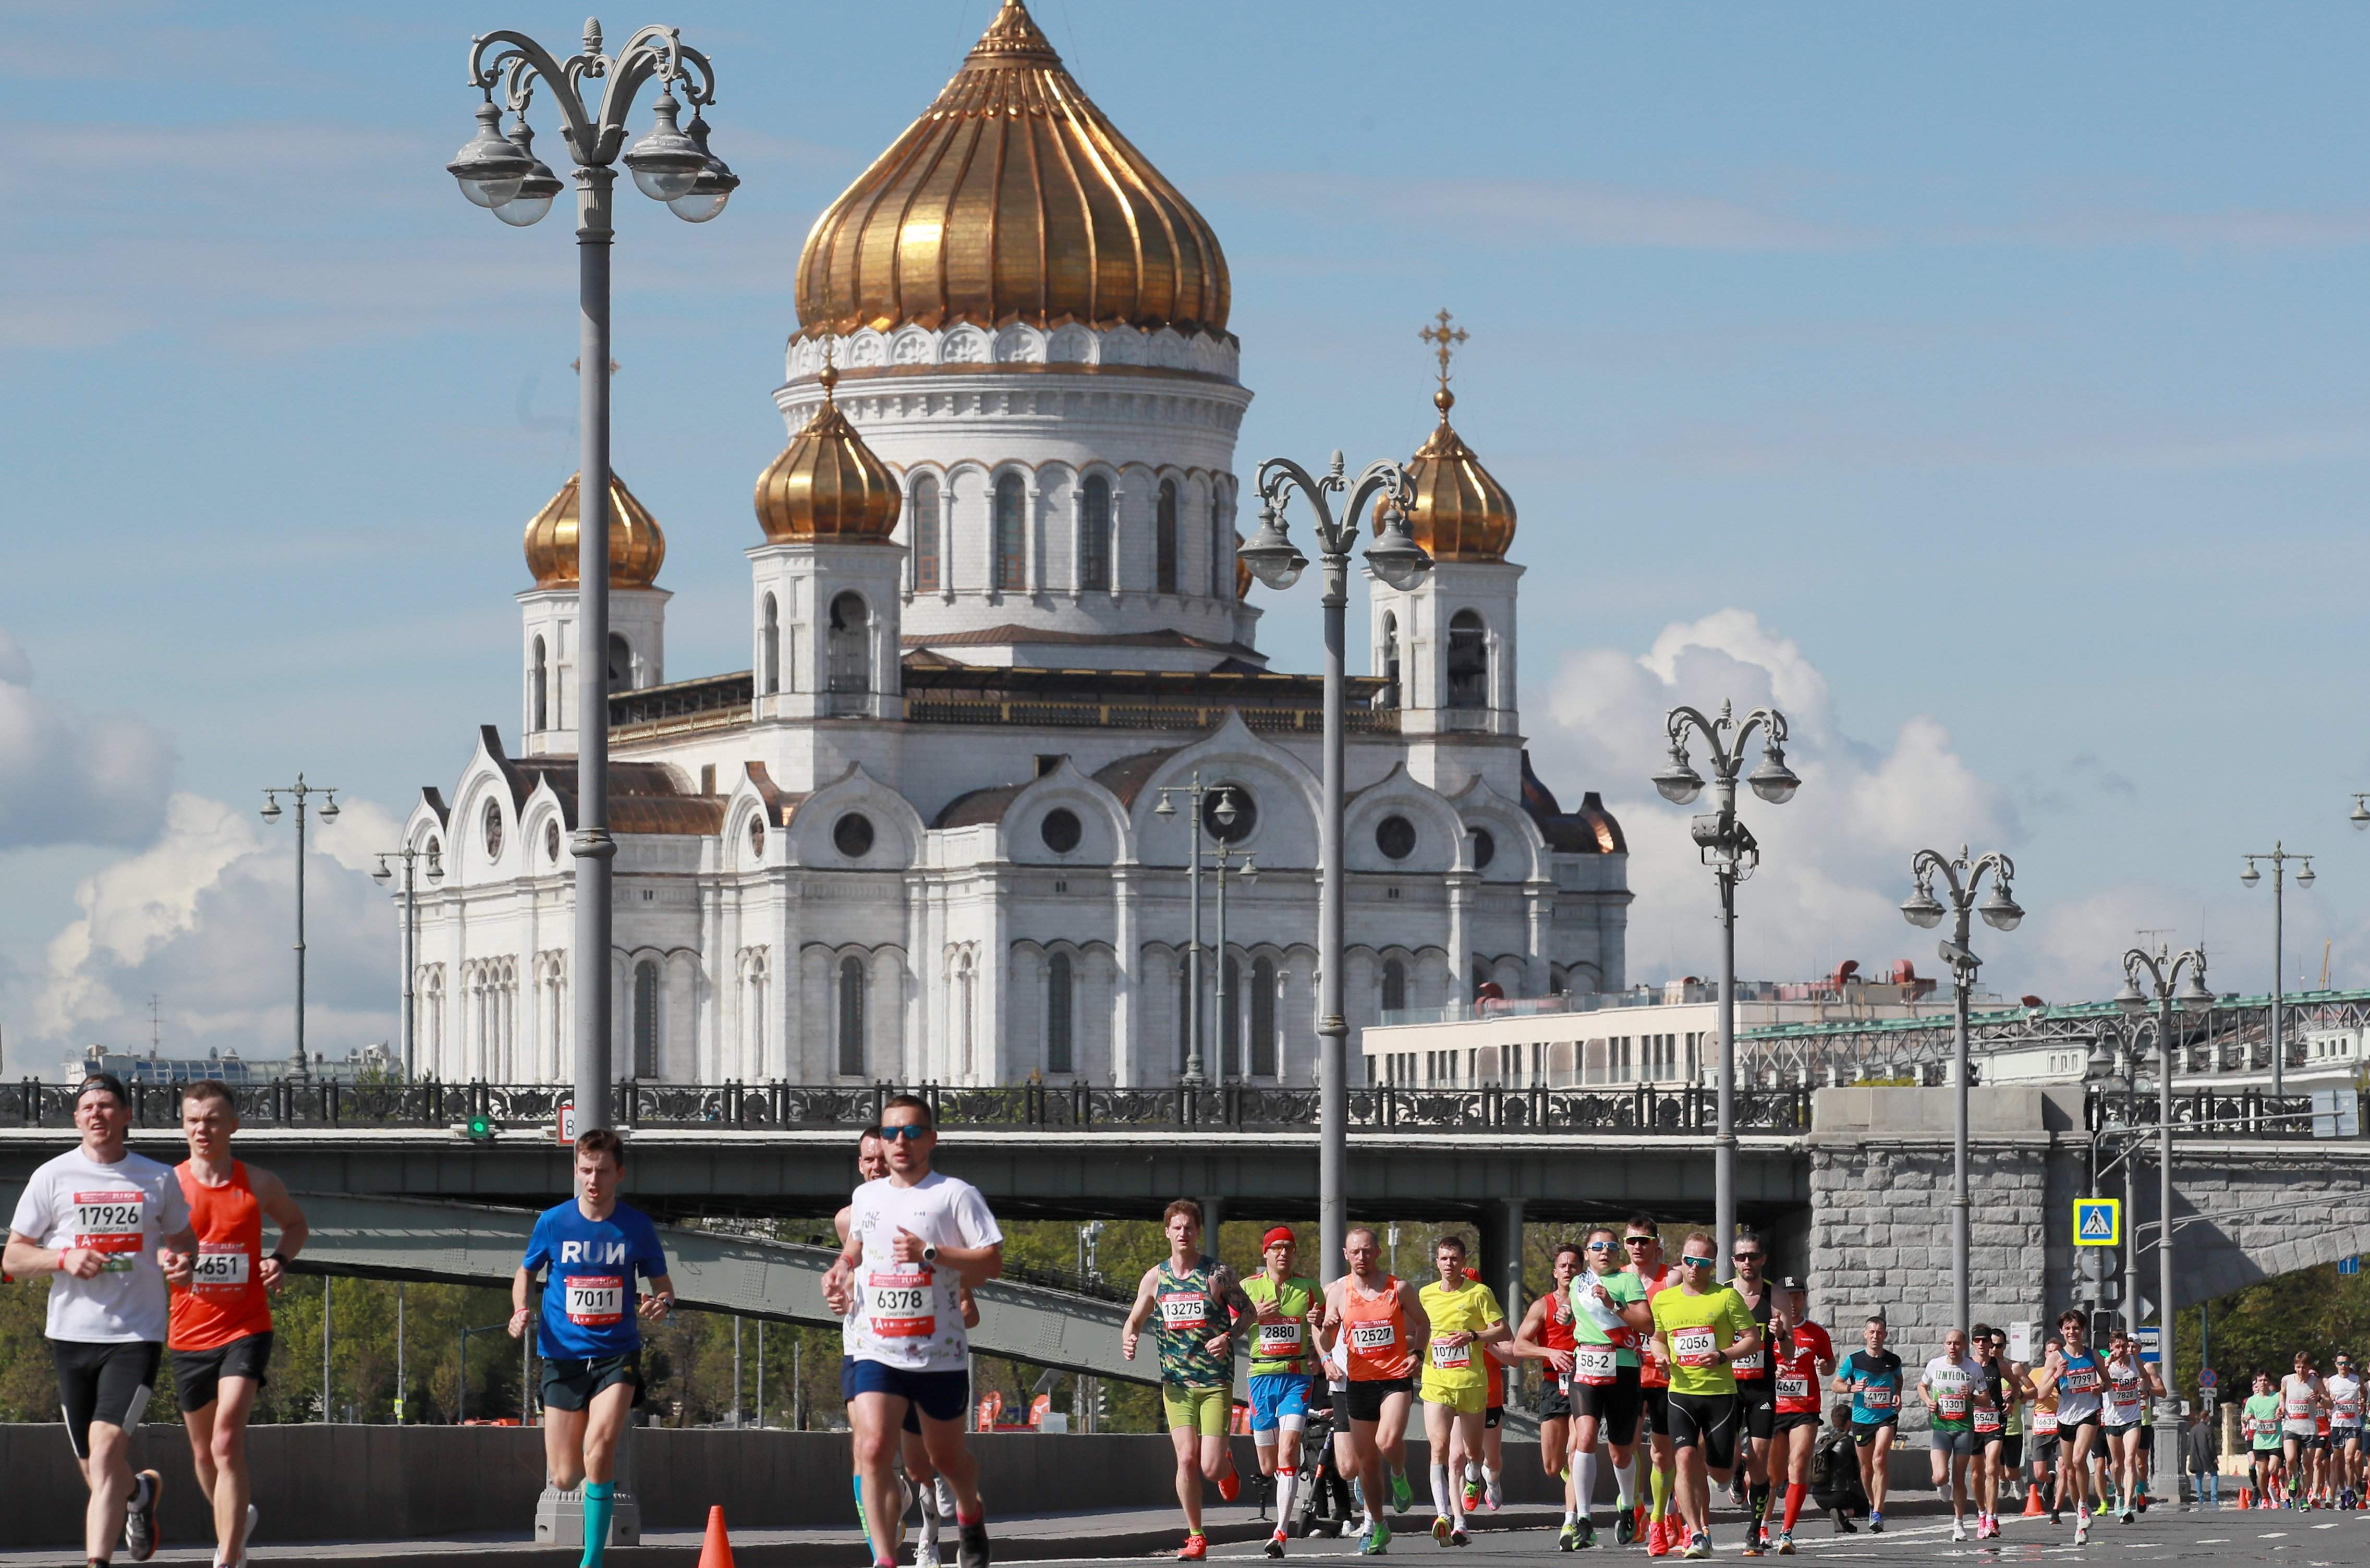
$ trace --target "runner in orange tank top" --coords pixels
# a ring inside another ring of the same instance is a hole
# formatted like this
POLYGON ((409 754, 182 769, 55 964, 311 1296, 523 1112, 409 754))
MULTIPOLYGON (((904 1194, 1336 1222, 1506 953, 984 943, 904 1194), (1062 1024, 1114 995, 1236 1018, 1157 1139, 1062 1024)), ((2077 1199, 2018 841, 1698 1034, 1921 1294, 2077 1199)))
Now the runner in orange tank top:
POLYGON ((196 1472, 213 1508, 217 1539, 216 1563, 243 1563, 255 1519, 246 1447, 247 1426, 256 1397, 265 1383, 273 1338, 269 1296, 283 1283, 285 1263, 303 1247, 308 1232, 305 1217, 277 1177, 234 1159, 229 1144, 240 1123, 231 1090, 218 1080, 190 1084, 182 1099, 182 1125, 191 1154, 175 1171, 190 1207, 198 1251, 190 1287, 172 1292, 168 1347, 196 1472), (279 1230, 278 1247, 267 1256, 262 1248, 262 1225, 267 1216, 279 1230))
POLYGON ((1379 1552, 1390 1539, 1385 1506, 1406 1507, 1411 1494, 1405 1477, 1404 1434, 1411 1400, 1415 1344, 1428 1343, 1432 1329, 1412 1285, 1379 1270, 1380 1248, 1372 1228, 1353 1226, 1345 1235, 1344 1258, 1349 1272, 1328 1286, 1321 1335, 1323 1346, 1344 1363, 1348 1375, 1346 1403, 1354 1458, 1353 1480, 1362 1491, 1369 1522, 1361 1551, 1379 1552))

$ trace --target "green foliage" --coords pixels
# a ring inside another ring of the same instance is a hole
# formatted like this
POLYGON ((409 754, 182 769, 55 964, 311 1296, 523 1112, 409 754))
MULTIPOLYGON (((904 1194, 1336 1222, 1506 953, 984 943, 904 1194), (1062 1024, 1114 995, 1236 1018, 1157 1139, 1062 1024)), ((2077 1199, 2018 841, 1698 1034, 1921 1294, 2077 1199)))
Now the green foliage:
MULTIPOLYGON (((2370 1274, 2341 1276, 2330 1264, 2266 1280, 2205 1304, 2203 1317, 2207 1355, 2220 1377, 2220 1398, 2243 1399, 2257 1370, 2269 1371, 2275 1380, 2291 1370, 2293 1355, 2300 1350, 2313 1356, 2318 1371, 2327 1375, 2339 1348, 2360 1359, 2370 1351, 2370 1274)), ((2184 1387, 2177 1392, 2194 1397, 2202 1312, 2194 1307, 2180 1310, 2176 1320, 2177 1364, 2184 1387)))

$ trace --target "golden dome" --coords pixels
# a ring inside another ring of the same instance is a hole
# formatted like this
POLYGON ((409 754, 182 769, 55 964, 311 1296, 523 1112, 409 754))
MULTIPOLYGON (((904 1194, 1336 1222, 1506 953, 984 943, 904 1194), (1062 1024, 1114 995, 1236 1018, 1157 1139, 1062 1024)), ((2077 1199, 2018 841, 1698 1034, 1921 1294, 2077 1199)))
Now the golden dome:
MULTIPOLYGON (((1238 554, 1236 559, 1236 579, 1237 597, 1238 601, 1247 599, 1255 578, 1248 563, 1238 554)), ((1237 536, 1237 546, 1240 546, 1242 542, 1237 536)))
POLYGON ((1452 328, 1450 314, 1444 310, 1419 336, 1435 346, 1440 383, 1432 399, 1441 415, 1437 427, 1404 467, 1416 498, 1407 515, 1410 535, 1436 561, 1501 561, 1515 534, 1516 517, 1511 496, 1464 443, 1448 420, 1455 398, 1448 386, 1450 359, 1455 347, 1468 337, 1465 329, 1452 328))
POLYGON ((835 405, 833 393, 839 374, 827 361, 820 377, 825 398, 813 416, 759 477, 754 500, 757 518, 769 542, 880 542, 888 540, 899 518, 902 498, 896 479, 887 465, 875 455, 835 405))
MULTIPOLYGON (((661 528, 647 508, 627 489, 613 470, 610 477, 609 554, 611 588, 639 589, 652 587, 665 558, 665 541, 661 528)), ((572 476, 525 527, 524 556, 538 589, 573 587, 578 582, 581 472, 572 476)))
POLYGON ((1206 222, 1085 96, 1019 0, 1007 0, 934 104, 817 220, 800 256, 795 303, 804 333, 842 333, 915 323, 937 329, 963 320, 992 328, 1018 319, 1046 328, 1064 321, 1222 333, 1228 316, 1230 283, 1217 239, 1206 222))

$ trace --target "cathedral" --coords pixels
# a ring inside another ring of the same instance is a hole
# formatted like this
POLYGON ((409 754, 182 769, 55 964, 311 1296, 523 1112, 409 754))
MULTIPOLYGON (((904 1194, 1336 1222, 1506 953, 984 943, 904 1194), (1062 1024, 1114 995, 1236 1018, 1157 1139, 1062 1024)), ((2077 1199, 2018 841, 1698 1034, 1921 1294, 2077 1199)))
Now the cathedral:
MULTIPOLYGON (((452 792, 424 790, 406 836, 442 873, 417 904, 417 1073, 450 1080, 562 1081, 569 1078, 577 680, 608 683, 616 1071, 647 1081, 1170 1083, 1184 1070, 1194 1016, 1210 1080, 1297 1086, 1315 1081, 1321 678, 1271 670, 1256 644, 1262 607, 1235 554, 1242 500, 1234 442, 1247 404, 1223 251, 1208 223, 1087 98, 1018 0, 1008 0, 935 102, 816 222, 800 257, 780 407, 789 442, 757 478, 746 605, 701 605, 700 615, 746 615, 749 668, 683 680, 667 671, 661 523, 613 478, 610 644, 583 650, 575 630, 577 483, 572 478, 526 527, 517 738, 489 723, 452 792), (1201 847, 1202 1007, 1191 1008, 1195 846, 1201 847)), ((1514 502, 1451 425, 1444 332, 1435 430, 1410 459, 1412 535, 1437 564, 1404 592, 1369 578, 1371 674, 1349 680, 1345 999, 1350 1024, 1470 1000, 1486 983, 1509 998, 1623 986, 1627 845, 1593 791, 1568 810, 1531 769, 1518 722, 1514 502)), ((1283 615, 1320 616, 1314 577, 1275 601, 1283 615)))

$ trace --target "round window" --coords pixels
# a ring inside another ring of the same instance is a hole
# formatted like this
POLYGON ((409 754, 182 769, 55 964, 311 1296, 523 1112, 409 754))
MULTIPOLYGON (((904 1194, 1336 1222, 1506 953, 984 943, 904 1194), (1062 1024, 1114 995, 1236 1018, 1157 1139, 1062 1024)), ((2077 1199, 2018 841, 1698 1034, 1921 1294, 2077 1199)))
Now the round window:
POLYGON ((558 824, 556 818, 547 822, 544 837, 547 859, 556 864, 559 861, 561 854, 561 835, 558 824))
POLYGON ((1258 823, 1258 809, 1254 798, 1240 784, 1230 783, 1210 789, 1202 799, 1202 817, 1205 829, 1212 837, 1229 844, 1239 843, 1248 838, 1258 823))
POLYGON ((752 813, 749 823, 750 849, 753 859, 762 860, 765 851, 766 831, 765 818, 761 815, 752 813))
POLYGON ((860 859, 872 848, 876 831, 868 817, 859 813, 850 813, 838 819, 833 830, 833 841, 839 853, 850 859, 860 859))
POLYGON ((1471 831, 1474 847, 1474 864, 1477 870, 1487 869, 1494 859, 1495 848, 1494 836, 1485 828, 1477 828, 1471 831))
POLYGON ((1382 854, 1393 861, 1403 860, 1413 852, 1418 838, 1414 825, 1405 817, 1394 814, 1385 818, 1379 823, 1375 831, 1375 842, 1382 854))
POLYGON ((498 861, 501 854, 503 833, 501 817, 498 802, 489 801, 484 815, 484 839, 486 851, 489 860, 498 861))
POLYGON ((1041 838, 1047 848, 1056 853, 1065 854, 1076 848, 1082 838, 1082 824, 1076 814, 1067 809, 1058 808, 1046 813, 1041 824, 1041 838))

